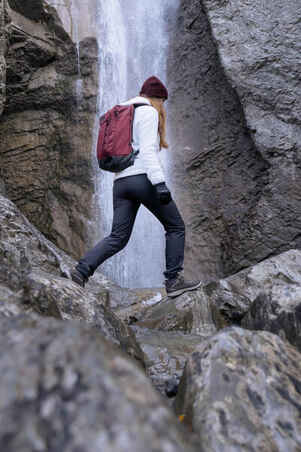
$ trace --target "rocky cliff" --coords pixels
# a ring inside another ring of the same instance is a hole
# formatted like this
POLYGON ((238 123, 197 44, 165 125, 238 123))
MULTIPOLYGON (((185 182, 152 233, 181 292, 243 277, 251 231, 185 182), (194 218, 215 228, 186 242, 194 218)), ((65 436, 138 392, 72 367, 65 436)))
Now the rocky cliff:
POLYGON ((172 182, 188 226, 187 267, 192 275, 200 274, 205 278, 226 275, 260 261, 269 256, 294 247, 300 247, 300 203, 299 188, 301 175, 299 162, 300 146, 300 28, 296 25, 300 14, 300 4, 294 0, 286 2, 250 2, 239 0, 221 2, 212 0, 183 1, 178 12, 178 27, 170 50, 169 63, 169 82, 171 93, 169 111, 172 119, 171 136, 173 147, 172 182))
POLYGON ((78 56, 76 47, 64 29, 54 9, 42 1, 35 1, 30 4, 11 0, 7 10, 8 22, 3 30, 5 37, 6 93, 0 125, 1 142, 0 147, 1 177, 5 183, 7 196, 15 202, 34 224, 59 246, 75 256, 80 256, 87 245, 87 229, 91 215, 91 209, 94 186, 92 177, 91 154, 96 107, 97 91, 97 49, 96 40, 88 38, 81 42, 78 56))
POLYGON ((94 39, 86 39, 80 44, 81 79, 79 73, 77 50, 53 9, 42 0, 8 0, 0 0, 0 107, 3 111, 0 122, 0 392, 0 451, 13 452, 95 452, 144 452, 301 451, 301 303, 301 252, 298 248, 299 226, 298 182, 299 172, 299 63, 297 27, 299 5, 291 0, 284 4, 254 1, 182 1, 178 16, 178 27, 170 53, 169 66, 171 94, 169 111, 174 135, 173 186, 188 226, 187 268, 213 280, 172 300, 157 293, 123 290, 97 272, 83 290, 68 278, 75 260, 63 251, 76 255, 84 243, 93 190, 90 157, 93 118, 95 113, 97 48, 94 39))

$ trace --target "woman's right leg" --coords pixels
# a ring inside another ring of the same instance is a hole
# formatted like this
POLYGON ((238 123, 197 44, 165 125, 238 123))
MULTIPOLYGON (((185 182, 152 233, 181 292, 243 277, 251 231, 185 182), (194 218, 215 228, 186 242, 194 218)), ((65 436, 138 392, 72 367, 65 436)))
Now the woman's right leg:
POLYGON ((86 279, 93 275, 95 271, 104 261, 118 252, 125 247, 129 240, 140 204, 140 202, 132 199, 128 199, 127 194, 127 182, 125 177, 114 181, 113 194, 113 211, 114 209, 112 230, 109 236, 102 240, 93 248, 86 253, 80 260, 76 268, 86 279))

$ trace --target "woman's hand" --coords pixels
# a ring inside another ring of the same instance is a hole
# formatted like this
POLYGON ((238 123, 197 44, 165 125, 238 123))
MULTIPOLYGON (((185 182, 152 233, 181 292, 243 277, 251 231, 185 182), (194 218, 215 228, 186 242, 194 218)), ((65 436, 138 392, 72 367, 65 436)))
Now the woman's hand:
POLYGON ((154 187, 156 191, 157 198, 158 198, 161 204, 168 204, 171 200, 172 199, 171 194, 168 188, 165 183, 166 182, 164 182, 154 185, 154 187))

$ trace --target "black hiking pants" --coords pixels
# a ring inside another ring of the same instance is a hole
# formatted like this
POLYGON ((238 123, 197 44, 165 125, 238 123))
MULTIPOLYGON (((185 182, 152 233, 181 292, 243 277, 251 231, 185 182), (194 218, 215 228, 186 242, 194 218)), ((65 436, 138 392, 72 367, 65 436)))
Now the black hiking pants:
POLYGON ((105 238, 83 256, 76 267, 81 273, 87 277, 91 276, 100 264, 124 248, 128 242, 130 237, 138 210, 141 204, 151 211, 162 224, 165 230, 166 236, 166 247, 165 251, 166 259, 166 270, 164 274, 167 280, 176 276, 178 272, 183 269, 185 237, 185 226, 180 214, 173 200, 164 206, 157 200, 155 189, 145 174, 125 177, 115 180, 113 188, 113 219, 112 230, 109 236, 105 238))

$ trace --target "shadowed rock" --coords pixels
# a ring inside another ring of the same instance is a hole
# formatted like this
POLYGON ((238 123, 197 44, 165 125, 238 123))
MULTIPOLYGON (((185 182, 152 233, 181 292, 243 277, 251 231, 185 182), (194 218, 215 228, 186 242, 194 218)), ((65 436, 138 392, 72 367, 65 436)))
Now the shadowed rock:
POLYGON ((249 218, 253 207, 265 186, 267 164, 256 148, 245 123, 244 113, 238 96, 225 75, 202 1, 198 0, 180 0, 176 27, 170 42, 168 64, 168 83, 169 93, 168 106, 171 148, 169 160, 169 177, 178 205, 185 220, 187 235, 185 257, 185 270, 194 278, 201 278, 205 281, 221 278, 242 269, 240 265, 233 266, 231 254, 237 250, 232 247, 232 234, 245 218, 249 218))
POLYGON ((176 400, 176 409, 178 414, 184 416, 184 421, 198 435, 200 444, 208 451, 256 451, 260 450, 273 451, 300 451, 301 441, 301 378, 301 355, 295 348, 275 335, 267 332, 253 332, 236 327, 226 329, 201 343, 188 359, 176 400))
POLYGON ((0 449, 9 452, 26 452, 35 450, 59 452, 66 451, 139 452, 143 451, 182 452, 192 452, 198 450, 189 445, 190 440, 173 414, 165 405, 141 370, 114 346, 106 341, 101 334, 87 325, 24 315, 0 321, 1 386, 0 409, 0 449))
POLYGON ((136 339, 143 352, 143 359, 147 374, 150 378, 154 386, 161 394, 166 395, 171 398, 176 395, 178 385, 183 372, 186 360, 194 350, 206 336, 195 335, 189 334, 185 334, 179 331, 162 331, 134 328, 136 339))

